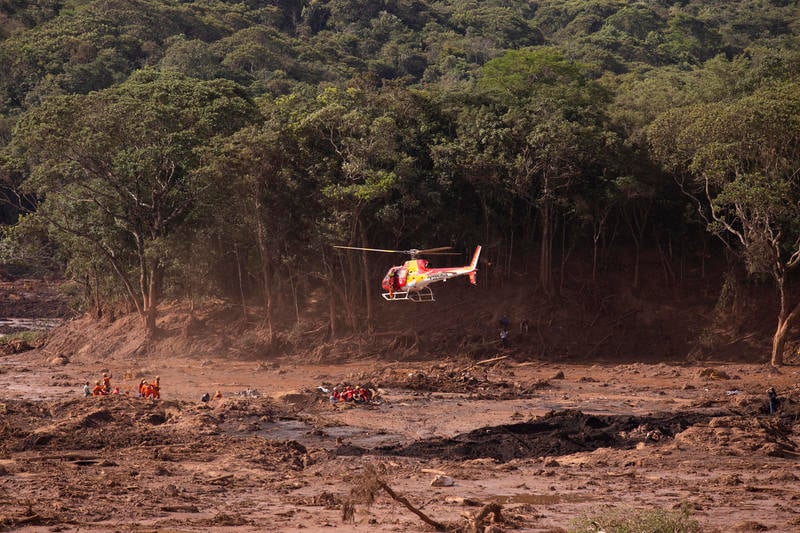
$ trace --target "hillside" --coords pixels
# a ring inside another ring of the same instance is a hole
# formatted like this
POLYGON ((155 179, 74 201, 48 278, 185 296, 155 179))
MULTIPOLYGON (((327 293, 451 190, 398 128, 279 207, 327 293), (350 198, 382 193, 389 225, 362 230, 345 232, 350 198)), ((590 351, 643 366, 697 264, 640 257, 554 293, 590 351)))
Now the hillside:
POLYGON ((770 357, 776 366, 792 354, 799 235, 800 55, 797 2, 695 2, 392 0, 368 3, 340 0, 242 2, 151 0, 19 1, 0 4, 0 265, 4 272, 68 278, 75 310, 107 318, 136 311, 153 339, 170 312, 162 303, 248 308, 247 327, 262 319, 269 341, 253 340, 258 350, 284 353, 308 342, 379 342, 391 337, 404 358, 451 348, 475 354, 490 351, 499 315, 530 322, 525 343, 533 354, 551 357, 701 357, 740 352, 761 358, 769 320, 780 334, 770 357), (437 291, 446 320, 431 309, 388 309, 376 295, 376 282, 397 259, 338 252, 335 245, 405 250, 446 245, 467 256, 476 244, 484 245, 485 292, 437 291))

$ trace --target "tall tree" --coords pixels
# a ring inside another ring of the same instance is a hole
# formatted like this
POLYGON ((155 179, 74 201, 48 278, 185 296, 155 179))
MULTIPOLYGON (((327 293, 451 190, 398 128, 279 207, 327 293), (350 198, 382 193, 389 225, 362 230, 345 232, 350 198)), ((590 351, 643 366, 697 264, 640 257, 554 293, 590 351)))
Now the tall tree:
MULTIPOLYGON (((363 88, 336 89, 330 88, 320 93, 311 107, 298 115, 299 119, 294 126, 302 144, 303 155, 308 162, 307 171, 314 176, 324 200, 323 207, 325 213, 319 218, 340 226, 340 236, 348 243, 366 247, 370 244, 368 240, 369 227, 375 219, 375 212, 396 189, 400 178, 413 170, 413 162, 402 146, 402 132, 399 126, 400 118, 395 112, 387 94, 363 88)), ((362 253, 360 269, 364 297, 362 301, 367 328, 372 326, 372 295, 375 281, 371 279, 366 255, 362 253)))
POLYGON ((279 116, 274 105, 265 105, 265 117, 263 121, 246 127, 229 137, 219 137, 203 151, 204 171, 216 185, 218 204, 214 210, 217 233, 230 243, 236 257, 238 272, 246 261, 239 251, 239 246, 256 249, 257 265, 255 277, 259 282, 264 312, 263 318, 270 340, 274 337, 274 317, 273 281, 279 273, 288 279, 301 265, 292 265, 291 271, 280 273, 283 249, 299 247, 303 225, 314 223, 313 206, 317 203, 310 193, 309 185, 298 179, 299 162, 295 158, 297 147, 283 117, 279 116))
POLYGON ((603 108, 609 96, 595 83, 586 77, 586 66, 569 60, 552 48, 542 47, 508 52, 486 64, 479 83, 485 92, 501 104, 503 111, 502 119, 509 133, 509 142, 502 149, 508 172, 507 186, 518 197, 535 204, 539 211, 540 231, 539 279, 542 289, 549 294, 554 291, 553 264, 553 247, 558 208, 566 202, 571 184, 588 169, 591 161, 602 152, 605 142, 602 132, 603 108))
POLYGON ((254 106, 237 85, 223 80, 201 81, 174 74, 145 69, 117 87, 89 94, 53 97, 24 114, 16 126, 13 139, 6 151, 7 164, 27 176, 20 188, 41 200, 38 209, 31 215, 47 219, 53 239, 66 243, 64 236, 80 239, 104 257, 143 319, 149 336, 156 331, 157 307, 162 294, 165 268, 171 255, 170 239, 191 213, 197 199, 208 187, 195 171, 198 161, 196 149, 215 136, 230 134, 246 123, 254 113, 254 106))
POLYGON ((677 172, 685 191, 695 199, 699 213, 708 221, 708 228, 741 256, 750 273, 771 275, 778 292, 778 317, 772 344, 771 362, 775 367, 782 364, 787 333, 800 317, 800 300, 789 291, 790 272, 800 264, 800 82, 784 82, 763 87, 751 95, 729 102, 694 106, 665 113, 651 125, 649 137, 655 154, 664 165, 677 172))

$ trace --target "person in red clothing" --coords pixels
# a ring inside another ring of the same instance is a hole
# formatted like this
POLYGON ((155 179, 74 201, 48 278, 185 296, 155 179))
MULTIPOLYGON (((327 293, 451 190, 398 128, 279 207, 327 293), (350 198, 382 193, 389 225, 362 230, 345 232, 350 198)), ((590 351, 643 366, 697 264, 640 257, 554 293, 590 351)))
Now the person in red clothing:
POLYGON ((329 403, 334 404, 340 401, 342 401, 341 393, 339 391, 337 387, 333 387, 333 388, 329 397, 329 403))
POLYGON ((109 394, 113 391, 112 390, 110 383, 111 375, 107 373, 104 373, 103 376, 102 380, 102 384, 104 391, 105 394, 109 394))
POLYGON ((342 393, 342 399, 347 402, 352 401, 354 400, 355 392, 351 386, 347 385, 345 389, 342 393))
POLYGON ((369 402, 371 399, 371 394, 370 392, 367 388, 363 387, 359 387, 358 390, 359 401, 364 402, 369 402))

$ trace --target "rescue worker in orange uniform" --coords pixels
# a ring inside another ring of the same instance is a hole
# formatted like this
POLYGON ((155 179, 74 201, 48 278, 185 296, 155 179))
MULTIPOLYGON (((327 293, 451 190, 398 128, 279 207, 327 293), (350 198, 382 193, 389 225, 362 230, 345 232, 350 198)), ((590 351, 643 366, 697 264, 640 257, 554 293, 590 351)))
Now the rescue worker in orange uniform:
POLYGON ((95 386, 92 391, 92 396, 98 396, 105 395, 105 393, 104 389, 99 380, 95 382, 95 386))
POLYGON ((147 388, 147 396, 156 399, 160 399, 160 377, 156 376, 153 382, 150 383, 147 388))

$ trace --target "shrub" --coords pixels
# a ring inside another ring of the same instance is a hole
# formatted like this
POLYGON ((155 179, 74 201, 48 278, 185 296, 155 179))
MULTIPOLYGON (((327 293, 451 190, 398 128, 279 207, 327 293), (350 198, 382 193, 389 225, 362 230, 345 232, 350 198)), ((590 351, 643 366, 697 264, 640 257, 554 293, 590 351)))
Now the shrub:
POLYGON ((696 533, 701 531, 701 527, 697 521, 690 518, 688 509, 684 506, 681 510, 669 511, 661 509, 647 509, 643 510, 613 507, 606 507, 594 510, 589 514, 574 519, 569 530, 570 533, 596 533, 601 530, 607 533, 638 533, 642 532, 655 533, 696 533))

